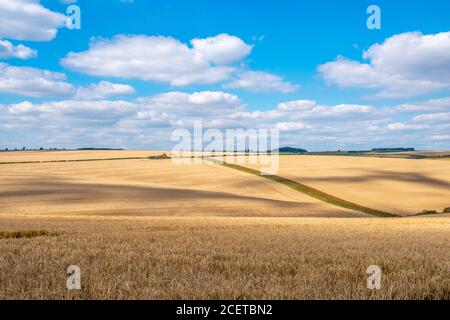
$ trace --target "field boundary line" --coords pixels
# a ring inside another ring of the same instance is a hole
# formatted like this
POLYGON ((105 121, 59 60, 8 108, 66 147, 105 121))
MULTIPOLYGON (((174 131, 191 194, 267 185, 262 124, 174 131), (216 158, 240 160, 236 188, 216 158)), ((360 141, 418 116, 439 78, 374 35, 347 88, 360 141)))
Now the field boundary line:
POLYGON ((56 163, 77 162, 102 161, 107 161, 128 160, 165 160, 166 158, 159 158, 150 156, 148 157, 135 157, 115 158, 93 159, 80 159, 58 160, 46 160, 24 161, 2 162, 0 162, 0 165, 21 164, 28 164, 49 163, 56 163))
POLYGON ((346 200, 332 195, 309 186, 277 175, 262 175, 260 171, 242 166, 228 163, 209 157, 204 157, 203 159, 222 165, 226 167, 241 171, 274 181, 316 199, 333 205, 379 217, 399 217, 399 215, 363 206, 346 200))

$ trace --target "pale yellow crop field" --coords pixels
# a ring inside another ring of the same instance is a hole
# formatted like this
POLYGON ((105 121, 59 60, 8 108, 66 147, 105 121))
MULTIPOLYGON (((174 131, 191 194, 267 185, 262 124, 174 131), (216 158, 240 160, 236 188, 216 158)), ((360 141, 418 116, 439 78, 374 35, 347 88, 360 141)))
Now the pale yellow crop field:
MULTIPOLYGON (((218 165, 205 163, 201 165, 174 165, 171 160, 139 159, 128 160, 9 164, 0 166, 0 215, 9 214, 82 214, 171 216, 175 215, 190 216, 214 215, 219 216, 300 216, 344 217, 366 216, 360 213, 330 205, 304 195, 274 182, 218 165)), ((110 157, 116 155, 109 152, 110 157)))
POLYGON ((266 218, 244 217, 137 217, 75 216, 62 218, 56 215, 50 217, 0 217, 1 230, 26 230, 41 229, 62 232, 60 236, 45 236, 27 239, 0 239, 0 299, 257 299, 450 299, 450 217, 416 218, 266 218), (66 268, 74 264, 80 266, 82 290, 69 292, 66 287, 66 268), (366 269, 371 265, 377 265, 382 269, 381 290, 368 290, 366 269))
MULTIPOLYGON (((441 213, 444 208, 450 207, 450 161, 430 159, 410 159, 340 156, 281 155, 280 160, 280 167, 278 175, 302 183, 346 200, 376 209, 402 215, 413 215, 425 210, 435 210, 441 213)), ((257 168, 257 165, 248 165, 247 166, 257 168)))
MULTIPOLYGON (((160 155, 162 152, 125 152, 120 151, 96 152, 88 151, 77 154, 61 152, 22 157, 23 153, 8 153, 9 161, 52 161, 141 157, 145 159, 0 164, 0 299, 437 299, 450 300, 450 214, 421 217, 376 218, 319 201, 277 182, 221 165, 204 162, 200 165, 176 165, 169 159, 147 159, 148 155, 160 155), (82 291, 68 291, 66 287, 68 265, 78 265, 81 270, 82 291), (366 269, 371 265, 378 265, 382 271, 381 290, 368 290, 366 269)), ((434 202, 447 192, 446 185, 449 161, 335 157, 282 156, 280 174, 366 206, 378 204, 375 194, 390 202, 394 196, 406 202, 397 187, 408 187, 412 203, 428 196, 434 202), (439 166, 427 169, 423 164, 435 163, 439 166), (365 193, 357 193, 358 187, 364 187, 365 193), (435 183, 434 187, 423 187, 435 183)))
POLYGON ((0 152, 0 163, 5 162, 14 162, 47 161, 79 160, 96 159, 120 158, 141 157, 146 157, 154 155, 159 155, 163 153, 170 154, 170 151, 144 151, 140 150, 136 151, 130 150, 92 150, 88 151, 84 150, 70 150, 66 151, 20 151, 0 152))
POLYGON ((446 150, 441 150, 443 151, 415 151, 409 152, 393 153, 389 153, 387 154, 400 155, 415 155, 431 157, 450 157, 450 151, 446 150))

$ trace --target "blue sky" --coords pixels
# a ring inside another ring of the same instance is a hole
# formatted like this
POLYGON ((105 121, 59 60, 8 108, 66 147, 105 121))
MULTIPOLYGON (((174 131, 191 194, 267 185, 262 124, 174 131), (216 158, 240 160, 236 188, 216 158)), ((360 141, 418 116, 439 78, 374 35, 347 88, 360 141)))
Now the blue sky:
POLYGON ((145 149, 171 147, 170 132, 181 126, 189 128, 194 119, 202 119, 212 127, 277 128, 281 130, 281 144, 307 148, 311 150, 346 149, 398 146, 411 146, 421 149, 450 149, 450 4, 447 0, 423 1, 201 1, 41 0, 6 0, 0 7, 0 20, 9 19, 0 30, 0 103, 1 110, 0 147, 81 147, 86 145, 145 149), (81 30, 69 30, 63 25, 67 2, 73 2, 81 8, 81 30), (381 30, 368 30, 366 9, 373 3, 381 8, 381 30), (124 68, 124 59, 135 62, 137 69, 124 68), (25 14, 16 3, 32 8, 25 14))

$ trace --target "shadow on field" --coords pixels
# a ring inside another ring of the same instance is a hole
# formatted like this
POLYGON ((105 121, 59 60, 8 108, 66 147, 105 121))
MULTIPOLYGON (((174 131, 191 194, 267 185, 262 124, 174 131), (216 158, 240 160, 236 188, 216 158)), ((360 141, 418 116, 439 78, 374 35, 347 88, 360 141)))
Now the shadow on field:
POLYGON ((141 186, 122 184, 106 184, 44 178, 39 179, 19 178, 14 179, 14 183, 9 183, 9 188, 4 191, 0 192, 0 213, 32 213, 43 214, 48 213, 111 214, 190 215, 201 214, 211 215, 252 216, 308 216, 323 215, 342 216, 342 211, 329 210, 323 213, 323 208, 313 203, 272 199, 255 196, 248 196, 236 193, 174 188, 168 188, 149 186, 141 186))
POLYGON ((450 183, 446 181, 434 178, 428 177, 426 175, 414 172, 389 172, 383 171, 373 170, 366 173, 368 174, 363 175, 348 177, 333 176, 312 178, 312 177, 305 178, 304 181, 309 182, 333 181, 345 183, 360 182, 367 182, 385 180, 401 181, 403 182, 419 184, 429 186, 439 187, 450 188, 450 183))
POLYGON ((46 179, 32 182, 27 182, 26 185, 20 186, 20 190, 0 192, 0 201, 7 201, 8 199, 27 198, 23 200, 33 198, 41 198, 42 202, 47 199, 53 201, 74 201, 97 200, 101 201, 110 200, 125 200, 129 201, 142 199, 153 200, 163 200, 171 201, 175 199, 206 199, 256 201, 263 201, 268 203, 272 203, 290 205, 304 205, 301 202, 276 200, 257 197, 238 195, 225 192, 206 191, 198 190, 175 188, 166 188, 146 186, 118 185, 114 184, 84 183, 77 183, 60 180, 44 180, 46 179))

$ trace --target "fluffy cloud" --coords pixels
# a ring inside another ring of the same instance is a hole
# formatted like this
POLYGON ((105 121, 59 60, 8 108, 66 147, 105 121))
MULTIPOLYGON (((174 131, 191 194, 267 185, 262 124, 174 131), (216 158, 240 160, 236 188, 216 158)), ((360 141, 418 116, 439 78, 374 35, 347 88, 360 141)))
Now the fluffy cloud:
POLYGON ((203 91, 201 92, 195 92, 191 94, 182 92, 170 92, 157 95, 153 97, 139 99, 140 102, 148 103, 161 109, 184 113, 189 113, 192 111, 198 111, 203 113, 207 112, 224 112, 231 109, 234 110, 242 104, 239 98, 235 95, 234 95, 220 91, 203 91))
MULTIPOLYGON (((211 120, 220 118, 223 119, 240 111, 245 111, 245 106, 237 96, 220 91, 205 91, 201 92, 188 93, 180 92, 169 92, 146 98, 137 99, 142 109, 136 115, 136 119, 141 120, 146 120, 165 119, 170 121, 170 126, 183 126, 196 120, 211 120)), ((211 122, 205 125, 213 125, 211 122)))
POLYGON ((82 100, 98 100, 105 99, 111 96, 120 95, 126 95, 136 93, 133 87, 129 85, 121 84, 117 84, 106 81, 102 81, 97 84, 92 84, 86 87, 82 87, 78 88, 76 93, 73 99, 82 100))
MULTIPOLYGON (((33 104, 27 101, 9 106, 8 113, 20 116, 36 116, 36 119, 45 119, 51 122, 55 120, 62 123, 69 121, 90 120, 96 123, 106 122, 110 123, 111 119, 116 119, 120 117, 129 116, 136 110, 136 105, 130 102, 120 100, 116 101, 110 101, 106 100, 100 101, 88 101, 67 100, 63 101, 55 101, 38 104, 33 104)), ((82 126, 86 124, 79 124, 82 126)))
POLYGON ((41 144, 59 146, 77 146, 84 145, 86 141, 92 141, 93 146, 146 147, 150 143, 155 147, 168 147, 172 130, 182 127, 190 128, 195 120, 201 119, 208 120, 219 119, 221 115, 230 114, 242 110, 243 106, 239 98, 233 95, 222 92, 212 92, 206 91, 189 94, 180 92, 170 92, 136 100, 132 102, 103 100, 97 101, 88 101, 70 100, 35 104, 26 101, 21 103, 4 106, 0 106, 0 126, 4 132, 0 137, 0 146, 9 145, 12 141, 6 137, 10 134, 15 136, 14 143, 29 145, 36 143, 36 147, 41 144))
POLYGON ((444 149, 449 147, 447 138, 450 128, 447 124, 450 116, 446 113, 428 113, 409 118, 403 112, 394 118, 388 117, 383 113, 368 105, 341 104, 326 106, 311 100, 299 100, 283 102, 271 109, 263 111, 252 111, 235 95, 220 91, 206 91, 190 93, 176 91, 141 98, 131 101, 89 100, 85 101, 73 100, 46 102, 35 104, 26 101, 18 104, 0 106, 0 126, 3 133, 0 137, 0 147, 10 146, 11 141, 18 145, 33 146, 38 147, 42 144, 69 147, 83 146, 86 141, 94 141, 92 146, 138 148, 171 148, 170 136, 174 129, 181 128, 191 129, 195 120, 202 120, 205 128, 231 129, 233 128, 254 129, 262 128, 266 129, 275 128, 280 130, 281 144, 303 147, 312 150, 323 149, 354 149, 381 146, 396 146, 401 145, 425 148, 431 146, 444 149))
POLYGON ((14 94, 31 97, 65 97, 72 96, 75 92, 74 87, 70 84, 65 82, 66 78, 65 74, 52 72, 45 70, 28 67, 15 67, 4 63, 0 63, 0 92, 14 94))
POLYGON ((446 112, 448 113, 439 113, 423 114, 416 116, 413 119, 413 121, 420 122, 429 122, 433 123, 442 122, 446 122, 450 121, 450 112, 446 112))
POLYGON ((237 64, 250 54, 252 47, 237 37, 226 34, 219 35, 202 39, 197 38, 190 40, 190 46, 170 37, 137 35, 118 35, 110 39, 95 39, 91 41, 90 47, 87 51, 75 53, 71 52, 61 61, 62 65, 73 70, 91 75, 113 77, 128 79, 137 79, 167 83, 173 86, 184 86, 196 84, 209 84, 223 82, 228 82, 222 87, 230 89, 241 89, 258 92, 281 92, 288 93, 296 90, 297 86, 285 81, 281 77, 265 72, 249 71, 237 64))
POLYGON ((225 88, 234 89, 244 89, 249 91, 260 92, 276 92, 289 93, 295 91, 297 88, 297 86, 285 81, 281 77, 271 74, 263 72, 257 71, 247 71, 239 74, 238 78, 224 85, 225 88))
POLYGON ((368 64, 339 57, 334 61, 319 66, 319 71, 326 81, 345 87, 352 87, 378 89, 377 97, 383 97, 394 98, 419 95, 450 88, 450 40, 450 32, 426 35, 417 32, 398 34, 388 39, 383 43, 371 46, 363 55, 364 59, 369 60, 368 64))
POLYGON ((450 110, 450 98, 443 98, 439 99, 432 99, 419 103, 414 103, 402 104, 391 108, 391 112, 410 112, 437 111, 441 111, 450 110))
POLYGON ((203 39, 193 39, 191 42, 193 49, 198 58, 219 65, 230 64, 243 59, 251 52, 252 47, 244 43, 240 38, 221 33, 220 35, 203 39))
POLYGON ((136 92, 132 86, 124 84, 117 84, 106 81, 100 81, 99 83, 77 88, 71 84, 66 82, 66 78, 65 74, 39 69, 28 67, 18 67, 9 65, 4 63, 0 63, 0 92, 13 94, 21 96, 40 98, 54 97, 67 98, 72 98, 75 100, 101 100, 113 96, 134 94, 136 92))
POLYGON ((26 59, 30 58, 35 57, 37 56, 37 52, 34 50, 23 45, 19 45, 15 46, 10 42, 6 40, 1 40, 0 38, 0 59, 8 59, 13 58, 26 59))
POLYGON ((57 29, 63 26, 67 18, 62 14, 51 11, 41 5, 38 0, 2 0, 0 3, 0 38, 6 38, 19 40, 42 41, 48 41, 53 39, 57 33, 57 29))
POLYGON ((311 128, 311 127, 301 122, 277 122, 273 127, 281 131, 296 131, 311 128))
POLYGON ((397 130, 418 130, 427 128, 427 126, 426 125, 414 124, 410 124, 406 123, 396 122, 397 123, 392 123, 387 125, 387 128, 390 130, 396 131, 397 130))
POLYGON ((310 100, 294 100, 296 101, 291 101, 285 102, 278 104, 278 109, 281 110, 299 110, 297 111, 304 110, 310 110, 316 106, 316 101, 310 100))
POLYGON ((288 118, 291 120, 296 120, 307 119, 324 121, 327 120, 336 120, 344 118, 350 120, 355 118, 363 119, 368 117, 372 117, 375 113, 375 109, 373 107, 364 105, 342 104, 332 106, 322 105, 318 105, 315 101, 309 100, 296 100, 294 101, 289 101, 278 104, 277 109, 271 110, 265 112, 271 119, 283 119, 288 118))
POLYGON ((192 48, 172 37, 136 35, 118 35, 110 40, 98 39, 92 41, 89 50, 77 53, 71 52, 61 61, 62 65, 71 69, 91 75, 104 76, 162 82, 168 83, 173 86, 183 86, 193 84, 205 84, 219 82, 228 79, 235 68, 230 64, 243 58, 250 52, 251 48, 238 38, 224 34, 205 39, 192 39, 192 48))

